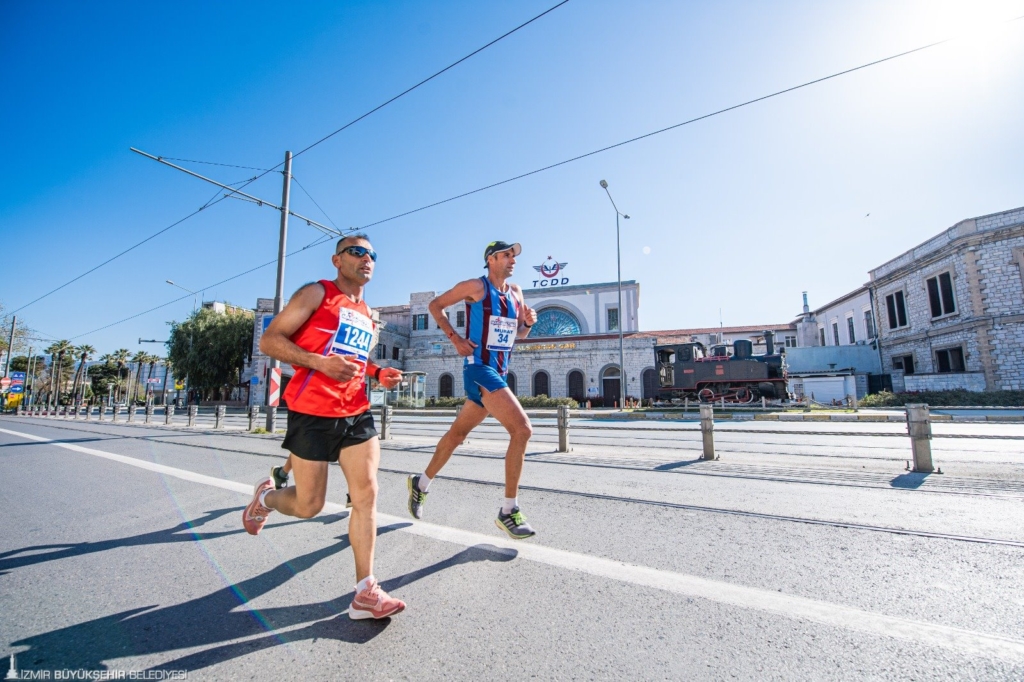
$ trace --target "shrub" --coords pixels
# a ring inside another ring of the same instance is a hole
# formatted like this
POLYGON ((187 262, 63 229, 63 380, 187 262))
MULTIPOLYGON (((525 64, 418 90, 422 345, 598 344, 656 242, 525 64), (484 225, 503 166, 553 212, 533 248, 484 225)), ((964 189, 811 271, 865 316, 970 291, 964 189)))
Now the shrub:
MULTIPOLYGON (((551 398, 545 395, 539 396, 516 396, 520 403, 525 408, 539 408, 556 407, 562 405, 566 405, 574 409, 578 407, 577 402, 571 398, 551 398)), ((429 407, 448 408, 456 407, 465 403, 466 397, 458 397, 456 398, 436 398, 432 404, 428 404, 429 407)))
POLYGON ((923 403, 934 406, 995 406, 1012 407, 1024 405, 1024 391, 1014 390, 975 392, 959 389, 944 391, 929 391, 893 393, 886 391, 867 396, 858 403, 862 407, 885 407, 902 406, 908 403, 923 403))

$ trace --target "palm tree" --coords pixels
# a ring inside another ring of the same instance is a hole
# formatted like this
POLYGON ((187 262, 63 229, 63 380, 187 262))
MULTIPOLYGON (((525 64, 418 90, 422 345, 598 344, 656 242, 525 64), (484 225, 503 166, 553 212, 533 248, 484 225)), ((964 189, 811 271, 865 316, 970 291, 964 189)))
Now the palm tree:
POLYGON ((49 379, 47 391, 47 408, 51 408, 51 400, 55 390, 55 375, 53 369, 56 365, 56 358, 58 350, 56 342, 49 345, 43 352, 50 356, 51 361, 50 366, 49 379))
POLYGON ((118 368, 118 382, 116 386, 116 393, 115 400, 120 401, 120 387, 121 374, 129 360, 129 350, 122 348, 112 353, 110 357, 114 364, 116 364, 118 368))
POLYGON ((67 340, 60 340, 51 346, 55 350, 57 362, 56 380, 57 384, 55 400, 55 404, 59 404, 61 391, 64 387, 64 383, 62 374, 64 357, 74 351, 74 346, 67 340))
POLYGON ((97 352, 95 348, 88 344, 84 344, 74 349, 73 353, 80 357, 80 363, 78 368, 75 373, 72 395, 72 402, 76 401, 78 394, 79 381, 82 380, 83 392, 84 399, 84 387, 85 367, 87 359, 97 352))
POLYGON ((159 356, 151 354, 147 356, 147 360, 149 367, 146 383, 146 395, 147 403, 149 400, 151 388, 151 381, 155 366, 161 359, 159 356))
POLYGON ((138 398, 142 372, 142 367, 148 360, 148 354, 143 351, 139 351, 133 356, 132 356, 130 361, 136 365, 135 375, 135 379, 133 383, 134 391, 134 399, 132 387, 129 390, 129 401, 138 398))

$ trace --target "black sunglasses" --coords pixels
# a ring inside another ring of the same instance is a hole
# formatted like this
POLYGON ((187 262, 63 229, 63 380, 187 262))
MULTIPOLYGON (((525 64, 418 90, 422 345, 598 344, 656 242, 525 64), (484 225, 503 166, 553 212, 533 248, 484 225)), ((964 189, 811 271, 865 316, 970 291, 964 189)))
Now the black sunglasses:
POLYGON ((342 253, 347 253, 356 257, 361 258, 368 254, 373 262, 376 262, 377 258, 377 253, 373 250, 369 248, 360 246, 350 246, 342 249, 338 252, 339 256, 342 253))

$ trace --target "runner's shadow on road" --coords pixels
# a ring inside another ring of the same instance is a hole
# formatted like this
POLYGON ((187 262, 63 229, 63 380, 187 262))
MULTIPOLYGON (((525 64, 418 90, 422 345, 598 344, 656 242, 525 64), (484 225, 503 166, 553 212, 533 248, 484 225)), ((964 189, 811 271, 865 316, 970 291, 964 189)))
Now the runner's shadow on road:
MULTIPOLYGON (((285 607, 251 608, 249 602, 270 592, 317 564, 349 548, 348 535, 338 537, 338 542, 282 563, 261 574, 183 603, 161 608, 150 606, 136 608, 13 642, 12 647, 29 646, 18 658, 34 669, 71 669, 106 670, 105 662, 124 657, 154 655, 176 650, 212 646, 154 667, 161 670, 196 670, 287 643, 305 640, 328 639, 356 644, 369 642, 388 627, 390 619, 378 621, 350 621, 346 612, 353 596, 352 592, 324 601, 285 607), (291 627, 304 624, 301 628, 286 630, 291 627)), ((510 561, 518 553, 482 545, 469 548, 434 564, 382 583, 384 590, 392 591, 457 565, 485 561, 510 561)), ((411 524, 403 523, 378 528, 378 537, 411 524)))
POLYGON ((916 490, 923 485, 930 474, 928 473, 919 473, 909 472, 897 476, 889 482, 892 488, 916 490))
MULTIPOLYGON (((346 609, 333 618, 315 622, 303 628, 281 633, 272 632, 261 638, 237 642, 199 652, 155 666, 152 670, 184 670, 193 671, 279 645, 307 640, 327 639, 355 644, 365 644, 384 631, 391 624, 391 619, 353 621, 347 616, 347 606, 355 595, 352 591, 332 602, 346 609)), ((381 586, 386 592, 393 593, 406 585, 459 565, 488 561, 505 562, 513 560, 518 554, 517 550, 500 548, 485 544, 470 547, 450 557, 423 568, 383 582, 381 586)))
MULTIPOLYGON (((179 543, 216 539, 245 533, 244 529, 236 528, 231 530, 203 533, 196 530, 207 523, 231 513, 240 513, 244 507, 230 507, 206 512, 198 519, 184 522, 173 527, 138 535, 95 542, 35 545, 0 553, 0 577, 13 569, 120 548, 179 543)), ((345 518, 348 514, 324 514, 308 520, 296 520, 268 525, 267 528, 307 523, 333 524, 345 518)))

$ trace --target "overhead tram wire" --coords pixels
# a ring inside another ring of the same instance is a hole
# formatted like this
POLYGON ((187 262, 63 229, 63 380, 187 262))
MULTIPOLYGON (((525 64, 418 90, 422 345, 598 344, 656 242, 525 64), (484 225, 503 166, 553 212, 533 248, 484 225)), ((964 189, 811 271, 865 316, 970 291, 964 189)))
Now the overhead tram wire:
MULTIPOLYGON (((99 264, 11 312, 11 314, 17 313, 39 301, 46 298, 123 256, 198 214, 224 200, 227 196, 220 196, 219 190, 212 198, 194 211, 111 257, 99 264)), ((247 181, 239 181, 231 184, 236 185, 247 181)))
POLYGON ((293 173, 292 179, 299 187, 302 191, 314 204, 333 226, 341 232, 341 230, 334 221, 299 181, 297 177, 293 173))
MULTIPOLYGON (((194 296, 190 293, 149 309, 84 333, 69 337, 69 340, 77 339, 131 320, 194 296)), ((254 267, 215 283, 210 284, 200 288, 199 291, 208 290, 239 278, 261 269, 277 263, 276 258, 263 264, 254 267)), ((333 239, 336 235, 331 234, 322 236, 303 247, 287 254, 287 256, 292 256, 324 243, 333 239)))
MULTIPOLYGON (((374 222, 358 227, 350 228, 346 235, 385 223, 453 201, 531 176, 591 156, 672 130, 731 111, 735 110, 791 92, 874 66, 916 53, 956 40, 958 37, 951 37, 938 41, 841 71, 756 98, 697 117, 614 144, 552 164, 494 183, 439 201, 374 222)), ((353 121, 354 123, 409 92, 431 79, 428 78, 400 95, 353 121)), ((566 3, 562 2, 506 34, 497 40, 506 37, 540 17, 566 3)), ((97 331, 152 311, 146 311, 112 324, 93 331, 97 331)), ((331 136, 329 135, 299 152, 303 153, 331 136)), ((1024 14, 1007 20, 1003 23, 1012 23, 1024 18, 1024 14)), ((248 270, 224 281, 229 281, 252 271, 248 270)), ((266 172, 248 181, 244 187, 266 174, 266 172)), ((493 41, 487 45, 471 54, 475 54, 498 41, 493 41)), ((348 124, 331 135, 335 134, 352 124, 348 124)), ((448 67, 434 75, 438 75, 452 67, 448 67)), ((271 172, 282 165, 279 165, 267 172, 271 172)), ((265 267, 269 264, 265 264, 254 269, 265 267)), ((228 195, 224 195, 219 201, 228 195)), ((467 57, 459 61, 464 61, 467 57)), ((27 306, 22 306, 19 310, 27 306)), ((94 332, 86 332, 90 334, 94 332)))
MULTIPOLYGON (((400 93, 318 140, 293 155, 294 158, 306 152, 411 92, 463 62, 513 34, 570 1, 562 1, 440 70, 432 75, 400 93)), ((223 196, 172 224, 132 247, 115 255, 97 266, 47 293, 11 312, 13 314, 22 310, 47 297, 126 254, 155 237, 167 231, 209 207, 223 200, 227 196, 223 196)), ((269 169, 261 169, 261 173, 245 182, 239 189, 243 189, 266 175, 279 169, 283 166, 282 162, 269 169)), ((217 165, 230 165, 211 162, 193 160, 189 162, 217 165)))
MULTIPOLYGON (((360 231, 482 192, 580 160, 688 125, 785 94, 907 56, 956 40, 960 37, 954 36, 838 72, 718 110, 666 127, 582 154, 472 190, 442 200, 355 228, 351 231, 360 231)), ((1010 23, 1024 19, 1024 14, 1008 20, 1004 23, 1010 23)))

